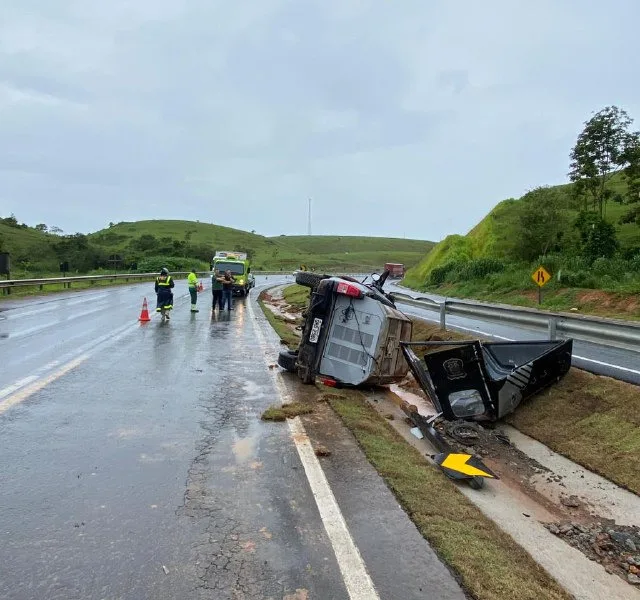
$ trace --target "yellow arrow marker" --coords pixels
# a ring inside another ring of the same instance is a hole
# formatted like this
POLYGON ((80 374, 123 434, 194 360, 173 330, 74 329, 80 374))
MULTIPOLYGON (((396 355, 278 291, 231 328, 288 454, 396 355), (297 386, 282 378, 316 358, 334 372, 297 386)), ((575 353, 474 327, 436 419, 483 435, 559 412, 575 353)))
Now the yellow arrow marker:
POLYGON ((439 466, 471 476, 480 476, 494 478, 492 474, 477 468, 466 463, 473 457, 468 454, 449 454, 439 466))

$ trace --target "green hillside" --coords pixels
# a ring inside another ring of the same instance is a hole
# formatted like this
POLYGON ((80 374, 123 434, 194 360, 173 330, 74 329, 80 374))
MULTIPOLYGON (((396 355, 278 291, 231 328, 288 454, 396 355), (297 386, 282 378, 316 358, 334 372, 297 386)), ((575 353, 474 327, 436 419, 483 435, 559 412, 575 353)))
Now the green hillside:
POLYGON ((12 270, 22 270, 23 266, 37 265, 46 271, 58 268, 58 261, 53 248, 54 236, 39 231, 32 228, 22 227, 13 227, 0 222, 0 251, 11 253, 12 261, 12 270))
POLYGON ((295 247, 302 255, 306 255, 311 264, 322 264, 328 267, 347 263, 379 269, 386 262, 392 262, 404 264, 410 267, 416 265, 434 246, 434 242, 400 238, 390 238, 351 236, 282 236, 271 239, 283 240, 295 247))
MULTIPOLYGON (((451 235, 435 245, 432 251, 407 273, 405 281, 411 287, 424 287, 434 269, 451 263, 482 259, 494 259, 512 262, 519 237, 518 222, 524 206, 522 198, 503 200, 481 221, 465 235, 451 235)), ((619 242, 622 249, 640 248, 640 228, 635 224, 619 224, 620 217, 629 209, 625 206, 611 201, 606 208, 605 219, 615 226, 619 242)), ((558 197, 559 207, 570 221, 576 219, 578 212, 571 191, 572 183, 550 188, 559 192, 558 197)), ((613 178, 610 188, 615 191, 623 191, 624 183, 620 178, 613 178)))
POLYGON ((425 241, 357 236, 279 236, 270 238, 244 231, 208 223, 174 220, 151 220, 135 222, 121 222, 91 234, 57 235, 42 232, 18 223, 13 216, 0 221, 0 242, 11 254, 16 276, 39 275, 56 272, 61 261, 69 261, 71 274, 112 268, 111 257, 116 254, 122 261, 118 269, 130 269, 135 262, 139 270, 154 270, 163 264, 174 270, 183 270, 195 265, 199 268, 206 268, 215 250, 234 250, 247 252, 250 256, 255 270, 294 270, 302 264, 317 270, 347 269, 352 270, 380 270, 384 262, 400 262, 411 266, 416 264, 434 244, 425 241))
MULTIPOLYGON (((611 238, 583 238, 584 233, 593 231, 590 220, 582 230, 575 225, 580 212, 570 184, 535 190, 517 200, 511 199, 501 202, 479 223, 465 235, 451 235, 438 243, 428 255, 407 273, 404 284, 415 289, 434 292, 441 295, 537 307, 539 301, 538 289, 530 277, 533 272, 541 263, 553 277, 543 289, 541 306, 554 310, 576 310, 586 313, 634 319, 640 319, 640 227, 635 224, 620 224, 620 217, 628 211, 628 206, 611 201, 606 206, 605 221, 611 224, 611 238), (555 232, 546 252, 533 253, 524 251, 539 247, 528 245, 537 222, 542 223, 532 239, 542 230, 544 241, 548 232, 555 232), (586 239, 606 239, 590 254, 586 239), (553 216, 538 221, 539 212, 553 216), (522 218, 529 218, 530 226, 525 228, 522 218)), ((612 192, 625 192, 623 181, 618 177, 611 181, 612 192)))

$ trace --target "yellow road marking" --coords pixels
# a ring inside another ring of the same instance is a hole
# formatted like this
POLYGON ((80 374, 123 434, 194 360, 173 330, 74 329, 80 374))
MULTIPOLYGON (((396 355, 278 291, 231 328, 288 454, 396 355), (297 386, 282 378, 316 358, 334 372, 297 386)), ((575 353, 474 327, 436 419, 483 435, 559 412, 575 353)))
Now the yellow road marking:
POLYGON ((0 405, 0 414, 12 407, 22 402, 51 383, 62 377, 88 359, 90 355, 86 354, 78 357, 67 363, 56 371, 48 375, 21 389, 15 393, 7 397, 0 405))

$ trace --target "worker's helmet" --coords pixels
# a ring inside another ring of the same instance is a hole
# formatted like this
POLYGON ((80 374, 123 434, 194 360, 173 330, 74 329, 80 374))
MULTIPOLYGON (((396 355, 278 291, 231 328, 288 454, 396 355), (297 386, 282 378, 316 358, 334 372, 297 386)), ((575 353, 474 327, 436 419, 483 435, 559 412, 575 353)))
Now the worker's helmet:
POLYGON ((160 272, 162 276, 163 275, 168 275, 168 269, 163 267, 160 272))

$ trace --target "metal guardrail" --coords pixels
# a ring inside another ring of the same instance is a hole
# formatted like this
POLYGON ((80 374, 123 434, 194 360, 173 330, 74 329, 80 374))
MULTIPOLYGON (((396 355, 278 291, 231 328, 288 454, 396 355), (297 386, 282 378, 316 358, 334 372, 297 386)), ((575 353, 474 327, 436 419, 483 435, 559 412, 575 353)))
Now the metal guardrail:
MULTIPOLYGON (((92 283, 102 281, 107 281, 111 282, 122 281, 127 282, 153 279, 158 276, 158 273, 123 273, 117 274, 75 276, 58 277, 48 278, 33 278, 0 280, 0 290, 4 293, 10 294, 12 288, 25 287, 38 287, 42 291, 45 285, 62 284, 64 288, 71 288, 73 283, 88 282, 92 283)), ((267 272, 263 271, 259 272, 255 271, 253 275, 286 275, 291 273, 280 271, 267 272)), ((171 272, 172 276, 179 278, 186 277, 189 272, 171 272)), ((211 271, 200 271, 196 273, 200 276, 207 277, 211 276, 211 271)))
MULTIPOLYGON (((11 280, 0 280, 0 289, 4 290, 6 289, 9 294, 12 288, 21 287, 33 287, 38 286, 41 291, 45 285, 62 284, 66 288, 71 288, 72 283, 86 282, 109 281, 113 282, 118 281, 144 280, 153 279, 159 275, 156 273, 124 273, 122 274, 75 276, 48 278, 17 279, 11 280)), ((171 274, 178 277, 187 276, 189 272, 176 272, 171 274)), ((206 272, 198 272, 201 275, 206 272)), ((206 271, 207 276, 210 273, 206 271)))
POLYGON ((559 335, 606 345, 624 348, 640 352, 640 323, 590 316, 541 311, 531 308, 448 299, 440 302, 427 297, 413 297, 407 294, 393 291, 392 295, 398 302, 434 311, 439 313, 441 327, 446 330, 447 322, 447 315, 459 315, 489 321, 514 324, 545 332, 552 341, 559 335))

